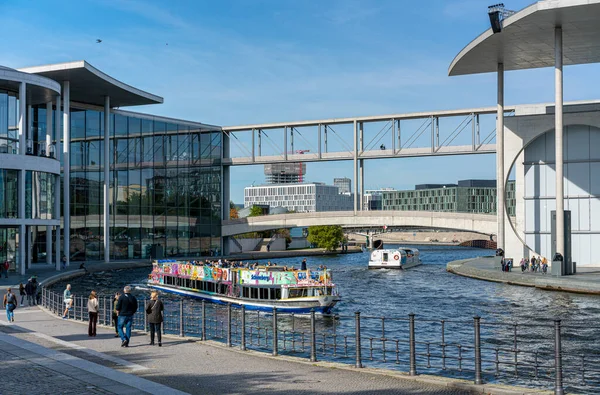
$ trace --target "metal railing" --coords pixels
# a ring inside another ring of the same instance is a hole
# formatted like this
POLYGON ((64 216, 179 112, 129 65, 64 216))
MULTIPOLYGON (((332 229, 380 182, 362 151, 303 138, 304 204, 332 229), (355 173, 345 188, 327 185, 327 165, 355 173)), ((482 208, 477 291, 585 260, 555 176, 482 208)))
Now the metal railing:
MULTIPOLYGON (((556 394, 562 394, 566 389, 580 393, 595 393, 600 386, 600 353, 586 349, 572 340, 583 328, 561 324, 560 320, 532 324, 488 322, 477 316, 471 321, 425 319, 411 313, 404 317, 390 317, 363 315, 359 312, 349 315, 316 316, 314 310, 308 315, 283 314, 275 309, 270 312, 251 310, 235 305, 225 305, 181 299, 176 302, 165 300, 163 332, 167 334, 195 337, 223 342, 228 346, 269 352, 276 356, 282 354, 308 358, 312 361, 324 360, 351 364, 360 369, 366 365, 403 370, 414 376, 420 373, 426 373, 472 380, 476 385, 488 382, 542 388, 552 388, 556 394)), ((42 292, 42 305, 56 314, 62 314, 64 308, 63 295, 44 288, 42 292)), ((99 296, 99 313, 98 324, 112 326, 112 296, 99 296)), ((76 297, 68 318, 87 320, 87 297, 76 297)), ((132 328, 147 332, 146 300, 140 300, 138 311, 134 316, 132 328)))

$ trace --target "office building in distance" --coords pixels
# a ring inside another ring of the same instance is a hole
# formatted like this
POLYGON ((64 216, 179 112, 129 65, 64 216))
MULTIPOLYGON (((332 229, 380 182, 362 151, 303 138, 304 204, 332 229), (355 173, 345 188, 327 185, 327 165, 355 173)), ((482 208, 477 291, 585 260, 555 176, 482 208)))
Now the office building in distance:
MULTIPOLYGON (((455 184, 426 184, 416 185, 415 190, 389 190, 377 191, 381 196, 381 210, 426 211, 436 211, 492 214, 496 212, 496 180, 463 180, 455 184)), ((515 181, 509 181, 507 185, 507 210, 510 216, 515 216, 515 181)))
POLYGON ((351 179, 346 177, 342 177, 344 178, 334 178, 333 183, 334 186, 338 187, 340 193, 348 193, 348 194, 352 192, 351 187, 351 179))

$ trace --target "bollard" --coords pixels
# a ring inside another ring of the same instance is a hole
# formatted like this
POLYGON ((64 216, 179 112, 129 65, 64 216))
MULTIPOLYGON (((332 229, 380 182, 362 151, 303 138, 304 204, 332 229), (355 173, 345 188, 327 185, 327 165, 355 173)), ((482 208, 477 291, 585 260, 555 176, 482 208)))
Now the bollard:
POLYGON ((316 340, 315 319, 315 312, 314 308, 310 311, 311 317, 310 315, 311 323, 310 321, 311 329, 311 347, 310 360, 311 362, 315 362, 317 361, 316 352, 316 340))
POLYGON ((474 382, 477 386, 483 384, 481 373, 482 366, 481 365, 481 350, 480 327, 480 317, 475 315, 474 320, 474 337, 475 345, 474 349, 475 355, 475 378, 474 382))
POLYGON ((273 350, 272 355, 277 357, 278 353, 278 335, 277 331, 278 327, 277 322, 277 308, 273 306, 273 315, 272 322, 273 330, 273 350))
POLYGON ((179 324, 180 334, 179 332, 180 337, 184 337, 184 318, 183 299, 180 299, 179 314, 179 324))
POLYGON ((203 341, 206 340, 206 305, 204 300, 202 300, 202 337, 201 337, 203 341))
POLYGON ((148 323, 147 318, 148 314, 146 313, 147 307, 147 299, 144 299, 144 333, 148 333, 148 323))
POLYGON ((356 354, 356 358, 355 367, 358 368, 363 368, 362 363, 361 340, 361 330, 360 315, 360 311, 356 311, 358 312, 355 312, 355 332, 356 354))
POLYGON ((555 381, 555 388, 554 393, 557 395, 563 395, 564 393, 563 383, 562 376, 562 361, 561 338, 561 320, 555 320, 555 381))
POLYGON ((242 328, 241 335, 241 349, 242 351, 246 351, 246 325, 245 306, 241 304, 241 324, 242 328))
POLYGON ((410 368, 409 375, 413 376, 417 375, 416 364, 416 358, 415 335, 415 322, 414 320, 415 316, 414 312, 409 315, 409 333, 410 355, 410 368))
POLYGON ((227 308, 227 319, 228 323, 227 334, 227 347, 231 347, 232 345, 232 338, 231 334, 232 330, 232 316, 231 303, 228 303, 227 308))

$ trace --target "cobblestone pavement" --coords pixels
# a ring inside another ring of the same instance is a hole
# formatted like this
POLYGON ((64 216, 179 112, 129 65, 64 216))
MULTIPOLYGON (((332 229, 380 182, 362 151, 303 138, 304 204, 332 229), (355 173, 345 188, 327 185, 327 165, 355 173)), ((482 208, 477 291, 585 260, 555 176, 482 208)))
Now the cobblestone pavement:
POLYGON ((395 394, 472 394, 472 388, 450 388, 446 379, 430 377, 428 382, 420 382, 385 374, 375 374, 367 370, 339 369, 331 366, 297 362, 283 357, 267 357, 263 354, 245 352, 181 338, 163 338, 163 347, 148 347, 149 336, 139 333, 133 335, 130 348, 122 348, 112 329, 98 327, 98 337, 93 338, 87 337, 87 326, 71 320, 60 320, 35 307, 21 309, 16 317, 17 322, 12 326, 0 326, 0 331, 11 331, 13 336, 76 357, 115 369, 134 377, 139 377, 192 394, 237 394, 260 393, 295 394, 344 394, 361 395, 376 394, 380 395, 395 394), (131 366, 118 361, 128 361, 131 366))
MULTIPOLYGON (((3 360, 0 364, 0 374, 3 378, 0 382, 0 393, 25 394, 48 394, 52 393, 57 394, 114 394, 114 392, 107 391, 56 370, 40 365, 36 360, 38 357, 27 351, 15 347, 10 344, 0 341, 0 358, 3 360)), ((67 372, 66 365, 61 367, 67 372)))

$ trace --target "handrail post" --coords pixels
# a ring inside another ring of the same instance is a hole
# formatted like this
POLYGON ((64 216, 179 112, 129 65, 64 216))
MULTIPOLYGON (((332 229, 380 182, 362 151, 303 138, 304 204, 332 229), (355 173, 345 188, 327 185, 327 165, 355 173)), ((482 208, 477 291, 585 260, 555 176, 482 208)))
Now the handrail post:
POLYGON ((555 388, 554 393, 557 395, 563 395, 564 393, 562 374, 562 360, 561 337, 561 320, 555 320, 555 381, 555 388))
POLYGON ((310 316, 311 338, 311 345, 310 360, 311 362, 315 362, 317 361, 316 350, 316 336, 315 315, 315 311, 313 307, 310 312, 310 316))
POLYGON ((355 332, 356 354, 356 358, 355 367, 358 368, 363 368, 362 364, 361 341, 361 328, 360 315, 360 311, 356 311, 355 314, 355 332))
POLYGON ((241 333, 241 349, 242 351, 246 351, 246 321, 245 306, 241 305, 241 333))
POLYGON ((477 385, 483 384, 481 373, 482 369, 481 362, 481 350, 480 327, 480 317, 475 315, 474 320, 474 337, 475 345, 474 349, 475 355, 475 379, 474 383, 477 385))
POLYGON ((415 335, 415 314, 410 312, 409 317, 409 333, 410 355, 410 368, 409 375, 413 376, 417 375, 416 364, 416 358, 415 335))
POLYGON ((232 329, 232 310, 231 303, 228 303, 227 308, 227 320, 228 324, 227 333, 227 347, 231 347, 232 345, 232 333, 231 335, 232 329))
POLYGON ((278 353, 278 335, 277 331, 278 327, 277 322, 277 308, 273 307, 272 329, 273 331, 273 346, 272 355, 277 357, 278 353))
POLYGON ((147 313, 146 314, 147 306, 147 299, 144 299, 144 310, 143 314, 144 316, 144 333, 146 333, 148 332, 148 328, 147 313))
POLYGON ((202 340, 205 341, 206 339, 206 303, 203 299, 202 301, 202 340))
POLYGON ((180 299, 179 314, 180 321, 179 324, 180 333, 180 337, 184 337, 184 312, 183 299, 180 299))

